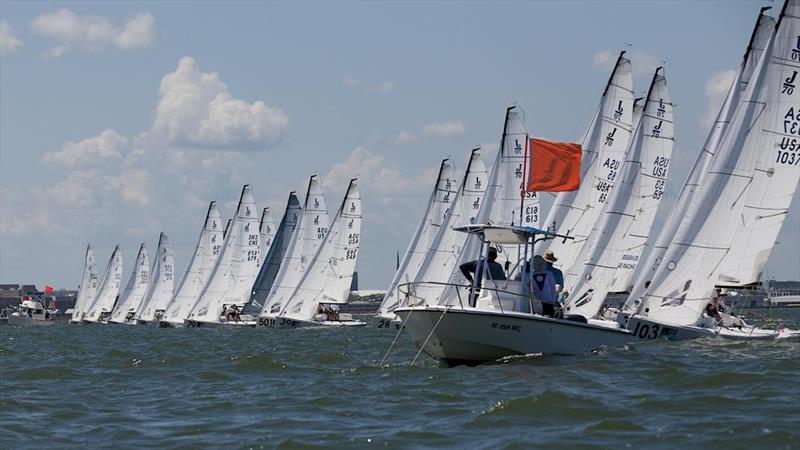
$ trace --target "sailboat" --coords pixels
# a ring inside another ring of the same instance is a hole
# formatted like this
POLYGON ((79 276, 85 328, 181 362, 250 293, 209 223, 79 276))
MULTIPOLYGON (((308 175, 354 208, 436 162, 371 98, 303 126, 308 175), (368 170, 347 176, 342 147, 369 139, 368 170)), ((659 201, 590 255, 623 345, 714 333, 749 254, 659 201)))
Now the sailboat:
POLYGON ((162 317, 174 293, 174 256, 166 234, 162 231, 160 234, 156 253, 154 257, 153 266, 151 273, 151 280, 144 298, 137 310, 136 317, 137 323, 149 325, 157 324, 162 317))
POLYGON ((319 176, 314 175, 310 178, 303 208, 280 267, 259 316, 257 324, 267 326, 272 323, 269 319, 274 319, 280 313, 303 278, 313 258, 327 234, 330 222, 322 190, 322 185, 319 176))
POLYGON ((224 236, 224 232, 221 228, 221 217, 215 202, 211 201, 209 206, 202 229, 197 242, 193 256, 171 302, 165 311, 164 316, 158 325, 162 327, 183 327, 185 319, 196 301, 199 297, 203 287, 208 280, 215 264, 221 252, 224 236))
POLYGON ((145 296, 149 282, 149 258, 144 243, 142 243, 138 252, 136 260, 128 280, 118 301, 109 318, 108 323, 136 325, 137 323, 135 316, 145 296))
POLYGON ((364 326, 364 322, 353 320, 352 315, 338 312, 338 306, 347 303, 360 245, 360 238, 362 217, 361 200, 357 180, 353 178, 350 182, 341 205, 332 222, 330 228, 315 254, 310 261, 302 278, 277 317, 269 319, 267 326, 285 328, 291 328, 313 326, 364 326))
POLYGON ((661 200, 663 196, 671 158, 674 139, 673 107, 662 68, 658 68, 655 72, 644 104, 642 113, 616 186, 589 238, 590 243, 585 246, 577 263, 565 275, 565 287, 570 293, 564 306, 567 313, 581 315, 591 321, 595 320, 618 277, 629 279, 643 250, 661 200))
MULTIPOLYGON (((645 284, 652 280, 653 275, 660 265, 668 248, 680 225, 685 219, 689 207, 700 187, 713 157, 717 152, 722 137, 739 105, 742 94, 749 84, 759 60, 775 27, 775 19, 764 13, 771 8, 767 7, 760 11, 748 45, 733 83, 727 94, 713 125, 682 189, 658 235, 644 264, 639 264, 634 285, 628 297, 629 303, 642 296, 645 290, 645 284)), ((627 313, 633 312, 629 306, 627 313)), ((724 277, 723 271, 720 277, 724 277)))
POLYGON ((399 321, 392 311, 398 306, 400 298, 397 289, 400 284, 409 282, 414 280, 435 238, 440 231, 442 222, 446 220, 450 212, 450 206, 456 196, 454 191, 456 183, 453 164, 449 159, 444 159, 441 163, 436 181, 423 216, 418 225, 401 262, 399 260, 399 253, 397 268, 381 304, 371 322, 372 327, 386 329, 399 327, 399 321))
POLYGON ((274 219, 272 215, 270 207, 265 207, 262 212, 262 215, 259 227, 260 240, 258 268, 258 272, 250 292, 250 300, 245 306, 246 313, 258 314, 263 305, 252 297, 258 282, 258 278, 261 274, 261 270, 267 263, 266 258, 276 237, 278 231, 276 227, 274 219))
POLYGON ((203 288, 197 302, 185 320, 186 326, 191 327, 254 326, 255 322, 247 317, 241 317, 238 313, 249 300, 251 287, 258 273, 259 263, 260 233, 258 229, 259 219, 256 205, 250 185, 244 185, 234 218, 226 234, 220 255, 207 282, 203 288))
POLYGON ((584 138, 582 146, 583 150, 580 173, 581 184, 578 190, 559 193, 544 223, 558 233, 575 237, 571 240, 559 239, 541 242, 536 248, 536 254, 543 254, 545 249, 553 251, 558 260, 555 265, 565 271, 573 266, 599 216, 604 204, 609 198, 619 177, 632 131, 633 89, 631 66, 623 51, 619 56, 604 90, 597 112, 584 138))
POLYGON ((280 268, 282 261, 291 241, 292 236, 302 210, 300 203, 295 192, 290 192, 285 211, 276 231, 273 239, 266 253, 264 253, 258 275, 253 285, 249 303, 253 305, 263 305, 265 301, 280 268))
POLYGON ((83 316, 83 323, 105 323, 110 315, 118 298, 121 280, 122 268, 122 255, 118 244, 114 250, 108 263, 102 282, 95 297, 83 316))
POLYGON ((87 245, 85 256, 85 261, 78 293, 75 304, 71 311, 65 312, 71 314, 70 323, 82 323, 82 317, 93 300, 97 292, 98 284, 98 276, 94 253, 91 245, 87 245))
POLYGON ((482 205, 488 181, 488 174, 482 157, 484 152, 479 148, 475 148, 471 153, 463 178, 448 214, 434 239, 412 284, 405 284, 400 287, 400 292, 406 294, 416 303, 423 301, 428 304, 439 304, 443 293, 447 287, 446 282, 453 272, 457 270, 456 263, 460 259, 468 238, 468 234, 454 230, 454 227, 474 223, 482 205))
POLYGON ((744 230, 733 225, 742 217, 757 171, 771 172, 780 180, 798 180, 793 173, 800 169, 796 162, 783 157, 789 145, 789 153, 797 156, 800 128, 800 118, 797 114, 800 103, 800 90, 796 89, 800 71, 800 0, 788 0, 784 5, 772 35, 759 61, 713 157, 700 189, 687 210, 686 219, 680 226, 643 295, 626 303, 626 307, 634 310, 632 315, 624 314, 621 320, 627 320, 627 327, 640 335, 677 339, 708 336, 748 340, 778 338, 793 335, 793 331, 783 328, 770 330, 749 326, 740 319, 715 323, 714 319, 703 314, 719 279, 722 262, 744 230), (768 160, 761 156, 768 153, 772 158, 768 167, 759 165, 768 160))

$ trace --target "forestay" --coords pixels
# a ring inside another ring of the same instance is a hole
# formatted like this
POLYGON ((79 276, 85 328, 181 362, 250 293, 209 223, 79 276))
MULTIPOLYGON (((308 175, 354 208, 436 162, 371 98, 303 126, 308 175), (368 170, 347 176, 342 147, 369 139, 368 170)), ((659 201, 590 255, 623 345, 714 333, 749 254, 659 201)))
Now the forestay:
POLYGON ((118 297, 121 282, 122 266, 122 254, 117 244, 108 263, 103 279, 102 283, 92 303, 87 309, 84 320, 96 322, 101 318, 102 313, 107 312, 111 312, 118 297))
MULTIPOLYGON (((479 148, 472 151, 463 177, 448 214, 429 248, 419 271, 414 279, 413 292, 414 296, 430 305, 439 303, 444 286, 426 282, 446 282, 453 272, 469 234, 455 231, 454 227, 473 223, 477 217, 485 192, 488 179, 488 173, 482 158, 482 152, 479 148)), ((405 289, 406 293, 410 287, 405 289)))
POLYGON ((331 224, 330 229, 310 263, 297 288, 285 305, 281 315, 302 320, 312 320, 320 304, 347 304, 359 249, 362 214, 361 198, 356 179, 351 180, 342 203, 331 224))
POLYGON ((329 223, 329 218, 322 190, 321 179, 315 174, 310 179, 302 213, 284 257, 277 275, 260 315, 263 316, 276 315, 282 310, 285 303, 298 286, 315 254, 328 231, 329 223))
POLYGON ((116 305, 113 310, 109 322, 124 323, 127 321, 129 313, 135 313, 141 304, 147 290, 149 279, 149 257, 144 243, 142 243, 138 252, 136 260, 128 280, 116 305))
POLYGON ((579 263, 574 265, 580 271, 567 273, 565 284, 570 293, 566 306, 568 312, 590 318, 598 314, 610 289, 618 282, 618 277, 631 278, 636 263, 643 250, 659 204, 663 195, 674 139, 673 107, 661 67, 654 75, 636 131, 625 161, 618 183, 604 209, 597 227, 592 231, 591 244, 585 246, 579 263))
POLYGON ((142 303, 137 312, 137 320, 148 322, 153 321, 157 319, 157 314, 163 314, 174 294, 174 256, 166 234, 161 231, 156 254, 154 258, 151 274, 151 281, 142 303))
POLYGON ((383 300, 378 310, 377 316, 384 316, 390 313, 398 306, 400 298, 397 291, 398 285, 409 282, 415 279, 437 235, 441 233, 442 223, 446 221, 455 197, 455 191, 457 183, 454 172, 454 166, 448 158, 441 163, 435 185, 428 202, 423 216, 418 225, 404 256, 395 273, 383 300))
POLYGON ((592 229, 599 217, 604 204, 608 199, 618 178, 632 132, 632 120, 633 100, 631 64, 622 51, 619 56, 612 73, 602 95, 598 111, 582 144, 583 152, 581 162, 581 185, 577 191, 559 192, 544 224, 549 228, 554 226, 558 234, 573 236, 574 240, 558 239, 541 242, 536 248, 536 254, 542 254, 546 248, 553 250, 559 261, 555 265, 567 270, 574 264, 592 229))
POLYGON ((797 127, 796 111, 800 102, 800 91, 797 87, 800 58, 796 50, 797 39, 800 34, 800 2, 792 1, 785 4, 773 36, 768 44, 727 130, 721 140, 717 153, 703 182, 703 189, 697 193, 687 213, 686 221, 681 225, 664 257, 665 263, 658 268, 639 308, 640 314, 656 322, 677 325, 693 325, 701 316, 719 276, 722 260, 741 230, 731 225, 740 218, 757 165, 763 152, 771 154, 776 165, 775 170, 779 169, 781 155, 788 151, 780 146, 788 140, 795 143, 791 153, 797 155, 797 127))
POLYGON ((303 211, 295 192, 290 192, 286 208, 272 242, 267 251, 262 258, 262 264, 252 290, 250 301, 252 305, 263 305, 279 270, 287 249, 291 241, 292 236, 300 215, 303 211))
POLYGON ((763 13, 770 8, 762 8, 753 31, 751 38, 734 81, 729 90, 701 151, 699 153, 687 179, 668 215, 666 220, 649 252, 645 263, 639 265, 634 286, 626 302, 626 309, 635 308, 634 304, 645 292, 645 283, 652 279, 681 223, 685 220, 687 211, 694 197, 700 188, 712 159, 716 153, 722 136, 739 104, 742 92, 747 88, 759 59, 774 29, 775 19, 763 13))
POLYGON ((90 306, 96 295, 98 287, 98 275, 94 252, 91 245, 87 245, 83 270, 79 290, 70 320, 73 321, 80 321, 83 315, 90 306))
POLYGON ((208 211, 191 260, 170 304, 165 311, 164 320, 169 322, 182 323, 201 294, 203 287, 209 279, 220 254, 224 239, 220 214, 215 202, 211 201, 209 205, 208 211))
POLYGON ((190 312, 187 320, 207 322, 220 322, 220 318, 226 306, 235 305, 241 308, 248 302, 252 285, 258 272, 259 248, 260 233, 258 229, 259 219, 256 205, 250 186, 244 185, 234 218, 227 232, 219 258, 208 281, 202 290, 196 305, 190 312))

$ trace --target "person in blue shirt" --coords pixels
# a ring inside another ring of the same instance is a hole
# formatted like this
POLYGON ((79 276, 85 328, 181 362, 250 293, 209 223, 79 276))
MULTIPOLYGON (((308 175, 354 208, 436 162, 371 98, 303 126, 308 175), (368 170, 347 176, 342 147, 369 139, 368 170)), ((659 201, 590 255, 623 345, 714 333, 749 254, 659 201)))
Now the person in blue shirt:
POLYGON ((562 271, 552 265, 557 261, 557 259, 552 250, 547 250, 544 255, 544 259, 547 264, 546 270, 552 273, 555 280, 556 286, 556 293, 560 294, 564 286, 564 277, 562 271))

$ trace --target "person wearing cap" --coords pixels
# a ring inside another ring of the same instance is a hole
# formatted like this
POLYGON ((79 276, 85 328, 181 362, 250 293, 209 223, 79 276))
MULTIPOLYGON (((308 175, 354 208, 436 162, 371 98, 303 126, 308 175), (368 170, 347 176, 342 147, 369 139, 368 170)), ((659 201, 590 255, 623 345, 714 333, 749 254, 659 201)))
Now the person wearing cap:
POLYGON ((555 280, 556 286, 556 293, 560 293, 562 291, 564 283, 564 277, 562 271, 559 269, 554 267, 553 264, 558 260, 555 256, 553 250, 549 250, 545 252, 545 253, 543 258, 547 264, 547 268, 546 270, 552 273, 555 280))

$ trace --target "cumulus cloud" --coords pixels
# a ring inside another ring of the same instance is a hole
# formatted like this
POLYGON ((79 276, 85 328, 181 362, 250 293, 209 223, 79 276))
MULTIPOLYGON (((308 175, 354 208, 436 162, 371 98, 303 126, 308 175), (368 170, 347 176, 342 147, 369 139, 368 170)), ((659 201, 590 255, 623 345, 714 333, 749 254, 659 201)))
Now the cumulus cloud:
MULTIPOLYGON (((660 65, 660 61, 658 57, 645 51, 639 50, 630 50, 626 52, 626 57, 631 61, 632 73, 634 77, 652 75, 656 67, 660 65)), ((620 52, 607 49, 595 53, 592 60, 595 67, 604 70, 611 70, 620 52)))
POLYGON ((148 173, 141 169, 129 169, 121 171, 118 175, 110 175, 105 171, 95 168, 91 169, 76 170, 69 173, 65 179, 50 187, 33 189, 33 192, 54 201, 61 206, 86 208, 90 207, 107 206, 114 203, 118 198, 138 206, 147 206, 149 202, 149 196, 147 192, 148 173))
POLYGON ((412 133, 404 131, 403 131, 401 132, 400 132, 396 135, 395 140, 398 143, 406 143, 414 141, 417 137, 412 133))
POLYGON ((446 122, 426 124, 422 128, 423 135, 434 136, 451 136, 463 134, 465 131, 465 125, 460 121, 446 121, 446 122))
POLYGON ((409 177, 398 167, 386 160, 384 155, 372 152, 365 146, 359 146, 354 149, 346 160, 333 166, 322 178, 327 190, 344 191, 350 179, 358 177, 362 191, 367 191, 386 196, 415 190, 419 188, 419 177, 409 177))
POLYGON ((705 89, 705 95, 707 99, 707 108, 701 119, 701 125, 705 128, 709 128, 713 124, 726 96, 736 77, 736 72, 732 70, 727 70, 713 74, 706 84, 705 89))
POLYGON ((45 51, 44 56, 52 58, 59 57, 71 49, 76 48, 94 51, 100 51, 109 46, 123 50, 151 47, 155 40, 154 19, 152 15, 147 13, 140 13, 127 20, 122 27, 114 26, 107 18, 95 15, 81 16, 77 15, 68 9, 64 8, 54 12, 44 14, 34 18, 31 24, 31 29, 37 34, 57 40, 60 44, 45 51))
POLYGON ((13 31, 8 23, 4 21, 0 21, 0 56, 5 56, 10 54, 16 52, 23 43, 21 40, 14 35, 13 31))
POLYGON ((160 86, 160 98, 152 131, 155 135, 165 138, 171 144, 184 147, 265 149, 273 146, 282 140, 288 127, 288 117, 284 112, 277 108, 267 106, 262 100, 251 103, 232 97, 227 86, 217 73, 200 71, 192 57, 183 57, 179 62, 177 69, 163 77, 160 86))
POLYGON ((43 161, 48 162, 57 162, 68 166, 72 166, 80 163, 91 164, 100 164, 109 161, 122 159, 124 150, 128 142, 127 138, 110 129, 106 129, 97 136, 85 139, 78 142, 68 141, 60 151, 48 153, 43 156, 43 161))

